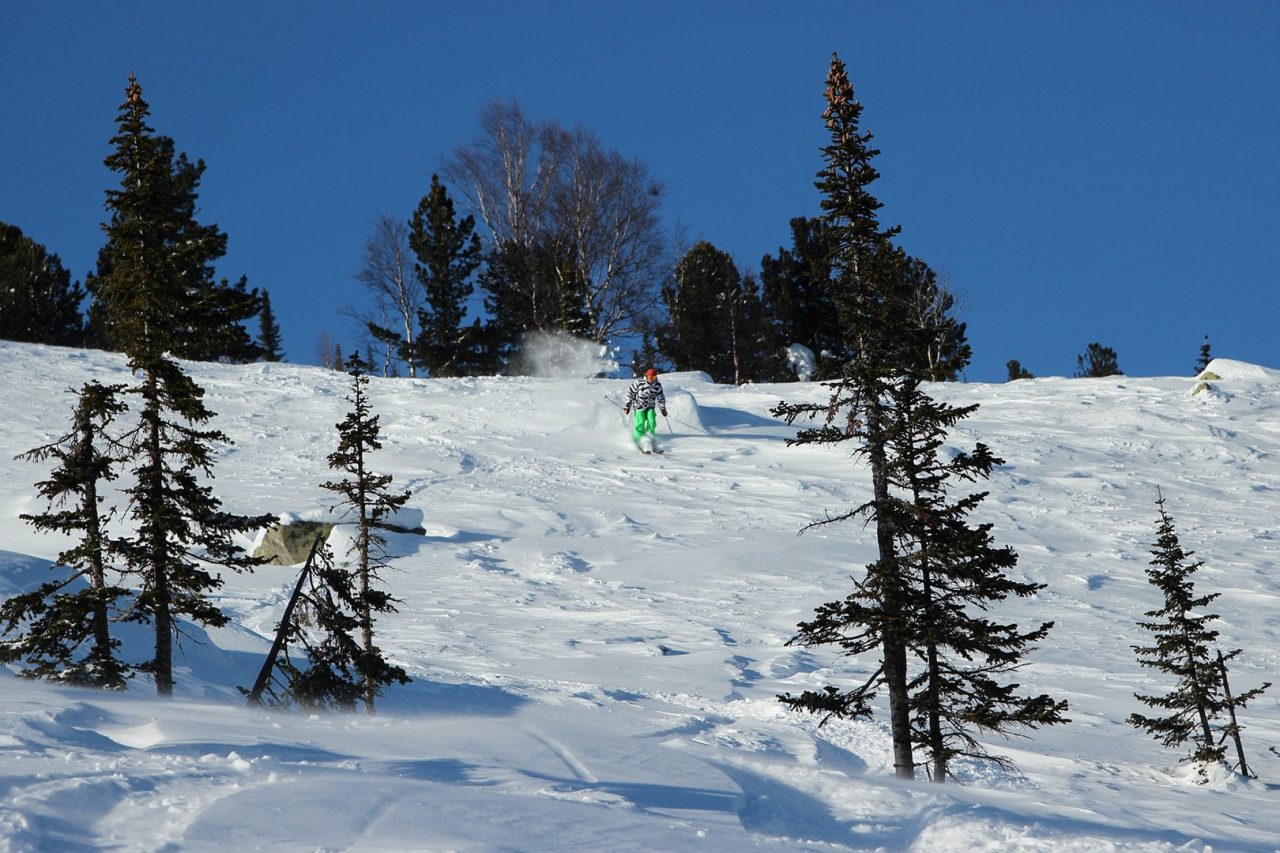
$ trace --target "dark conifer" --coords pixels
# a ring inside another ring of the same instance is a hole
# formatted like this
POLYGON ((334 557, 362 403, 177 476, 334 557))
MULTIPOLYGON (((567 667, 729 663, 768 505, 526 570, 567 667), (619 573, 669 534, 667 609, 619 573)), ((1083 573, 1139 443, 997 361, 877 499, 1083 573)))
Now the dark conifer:
POLYGON ((1193 375, 1197 376, 1207 369, 1208 365, 1213 359, 1210 346, 1209 337, 1205 335, 1200 349, 1195 371, 1193 375))
MULTIPOLYGON (((1218 616, 1205 610, 1220 594, 1196 595, 1192 575, 1204 565, 1181 547, 1172 518, 1166 513, 1163 495, 1157 495, 1159 517, 1151 567, 1146 570, 1148 581, 1163 593, 1163 607, 1145 613, 1149 620, 1138 624, 1153 635, 1154 646, 1133 646, 1139 663, 1177 679, 1173 691, 1161 696, 1134 693, 1135 697, 1150 707, 1168 712, 1167 716, 1153 717, 1135 713, 1128 718, 1129 723, 1149 733, 1167 747, 1179 747, 1190 742, 1187 758, 1199 765, 1203 776, 1204 765, 1222 762, 1226 752, 1222 737, 1239 734, 1240 726, 1234 721, 1227 728, 1216 722, 1225 714, 1231 715, 1269 687, 1269 683, 1228 699, 1225 662, 1241 654, 1239 648, 1219 658, 1213 647, 1219 633, 1209 626, 1218 616)), ((1241 753, 1242 772, 1247 772, 1241 753)))
POLYGON ((1012 358, 1006 365, 1008 372, 1008 381, 1013 381, 1021 379, 1034 379, 1034 375, 1024 368, 1018 360, 1012 358))
POLYGON ((197 360, 254 361, 260 353, 243 323, 259 313, 259 297, 243 277, 234 284, 215 278, 214 262, 226 254, 227 238, 216 225, 201 225, 196 219, 199 184, 206 166, 202 160, 191 162, 185 154, 176 153, 174 139, 156 133, 148 124, 150 109, 135 78, 131 75, 126 101, 120 108, 117 133, 110 141, 114 149, 103 163, 121 176, 120 188, 106 191, 111 221, 103 226, 108 240, 99 253, 96 272, 86 282, 94 300, 90 310, 90 336, 95 346, 125 352, 125 341, 134 333, 129 288, 120 287, 122 281, 139 276, 154 282, 163 281, 172 294, 171 303, 164 305, 169 352, 178 357, 197 360))
POLYGON ((211 627, 225 625, 228 619, 206 594, 223 583, 210 569, 217 564, 239 572, 258 564, 233 541, 235 535, 271 522, 270 517, 244 517, 224 513, 205 480, 212 476, 213 445, 230 442, 221 431, 201 429, 214 415, 203 403, 204 392, 169 355, 183 350, 183 338, 192 334, 189 313, 193 291, 190 277, 222 242, 215 229, 197 227, 192 219, 196 170, 181 157, 175 174, 171 140, 153 135, 146 122, 149 111, 136 80, 131 77, 107 165, 122 174, 121 190, 108 191, 109 222, 106 273, 94 281, 101 322, 127 357, 138 384, 129 391, 139 397, 140 423, 130 436, 135 484, 126 491, 136 534, 122 545, 125 561, 141 588, 128 610, 127 620, 152 623, 155 631, 155 657, 140 668, 154 676, 159 695, 173 693, 173 647, 181 616, 211 627))
POLYGON ((956 485, 987 480, 994 467, 1004 463, 980 442, 971 453, 944 453, 948 432, 978 406, 954 407, 929 398, 915 377, 905 376, 894 385, 894 422, 890 437, 890 479, 902 498, 894 524, 901 536, 901 561, 914 589, 913 624, 908 641, 923 670, 913 681, 913 731, 916 742, 930 758, 933 781, 945 782, 951 760, 958 756, 982 757, 1010 767, 1004 757, 988 755, 974 735, 978 732, 1007 735, 1017 728, 1033 728, 1065 722, 1066 703, 1046 696, 1017 696, 1018 684, 999 681, 1022 666, 1025 655, 1049 632, 1053 623, 1044 623, 1029 631, 989 618, 994 608, 1006 598, 1032 596, 1045 585, 1017 581, 1008 576, 1019 560, 1013 549, 994 546, 990 524, 972 525, 968 520, 987 495, 980 491, 955 499, 950 496, 956 485))
POLYGON ((396 347, 401 357, 413 367, 426 369, 432 377, 468 375, 477 369, 480 322, 464 327, 468 301, 474 289, 473 277, 482 260, 481 248, 473 216, 457 217, 453 201, 437 175, 432 175, 430 190, 420 201, 409 224, 408 243, 416 259, 414 272, 425 296, 426 306, 417 310, 418 330, 416 339, 410 345, 401 333, 370 323, 370 330, 375 337, 396 347))
POLYGON ((780 404, 773 412, 790 423, 801 417, 821 422, 819 426, 799 430, 792 444, 854 442, 854 455, 868 462, 872 483, 872 497, 856 509, 814 524, 861 518, 875 531, 878 554, 844 600, 822 605, 811 622, 801 623, 793 644, 838 646, 846 656, 879 652, 881 665, 862 683, 846 689, 836 686, 780 697, 786 705, 831 719, 869 716, 879 690, 887 691, 895 770, 902 779, 914 777, 916 745, 931 757, 935 780, 943 781, 954 756, 984 754, 974 734, 1059 723, 1066 704, 1045 696, 1023 697, 1000 678, 1019 668, 1022 656, 1050 629, 1047 623, 1029 631, 988 619, 985 612, 1003 597, 1033 595, 1039 585, 1015 582, 1006 574, 1017 563, 1014 551, 993 546, 989 525, 972 526, 967 520, 985 494, 951 499, 954 483, 984 480, 998 461, 982 444, 971 454, 943 455, 947 431, 973 411, 938 404, 920 389, 925 379, 952 378, 968 359, 968 347, 931 270, 892 244, 896 229, 881 227, 875 215, 880 205, 866 187, 878 176, 870 163, 876 153, 859 127, 860 110, 840 60, 834 57, 828 81, 826 118, 833 142, 823 151, 827 167, 819 175, 832 249, 831 294, 850 355, 838 378, 825 383, 833 392, 826 404, 780 404), (909 664, 914 657, 922 669, 913 678, 909 664))
POLYGON ((915 336, 905 323, 907 304, 902 277, 893 274, 895 251, 889 241, 899 229, 882 227, 876 215, 881 205, 867 188, 879 176, 871 162, 879 152, 870 145, 872 137, 860 129, 861 104, 857 102, 842 61, 833 55, 827 82, 825 119, 831 142, 823 148, 824 168, 817 175, 824 218, 831 230, 833 297, 851 356, 839 379, 827 383, 833 394, 826 404, 780 404, 773 412, 790 423, 799 418, 821 418, 821 427, 800 430, 793 443, 838 443, 853 439, 857 454, 868 462, 872 479, 872 500, 842 517, 865 516, 876 530, 878 559, 867 567, 865 576, 848 600, 822 606, 814 622, 802 624, 794 641, 806 645, 837 643, 850 655, 879 649, 882 664, 868 682, 851 692, 828 686, 825 694, 808 693, 800 697, 783 697, 791 706, 830 716, 860 716, 870 712, 870 701, 881 687, 887 689, 896 775, 913 779, 914 767, 906 630, 911 616, 909 580, 899 558, 894 499, 890 495, 888 445, 891 420, 890 381, 904 370, 915 336))
POLYGON ((80 346, 84 340, 85 330, 80 308, 86 292, 78 282, 72 284, 70 273, 64 268, 58 255, 48 253, 45 247, 28 238, 16 226, 0 223, 0 339, 65 346, 80 346))
POLYGON ((652 332, 646 330, 642 333, 640 346, 632 353, 631 368, 636 377, 643 376, 646 371, 651 368, 657 369, 661 372, 667 372, 670 368, 660 357, 652 332))
POLYGON ((761 298, 779 345, 803 344, 814 352, 817 362, 816 378, 825 379, 838 375, 842 366, 852 356, 833 301, 831 286, 832 268, 832 239, 829 226, 822 218, 795 217, 790 222, 792 244, 790 248, 779 247, 776 258, 767 254, 761 260, 761 298))
POLYGON ((259 320, 260 327, 258 343, 262 354, 261 359, 268 362, 279 362, 284 360, 284 355, 281 349, 282 342, 280 329, 274 315, 268 291, 264 289, 262 293, 259 320))
POLYGON ((381 448, 379 418, 372 411, 367 394, 369 366, 356 351, 347 362, 348 373, 352 379, 350 401, 352 409, 338 426, 339 446, 328 458, 330 468, 346 475, 343 479, 324 483, 321 488, 337 493, 340 505, 350 516, 358 528, 347 568, 342 565, 328 570, 326 585, 331 590, 335 607, 350 606, 359 631, 360 655, 354 667, 360 679, 360 692, 367 712, 374 712, 375 699, 385 685, 410 681, 403 669, 388 662, 374 642, 375 614, 395 612, 395 599, 379 586, 379 570, 385 567, 388 559, 384 532, 389 518, 408 501, 409 492, 390 492, 392 476, 375 474, 369 467, 369 454, 381 448))
POLYGON ((657 344, 662 355, 677 370, 703 370, 718 382, 735 384, 763 378, 776 378, 781 372, 781 364, 769 362, 779 349, 770 333, 753 278, 743 278, 729 255, 705 241, 694 246, 678 264, 673 282, 662 289, 662 297, 667 309, 668 323, 657 330, 657 344))
POLYGON ((129 593, 109 580, 108 573, 116 568, 120 544, 108 535, 99 486, 112 480, 124 450, 108 432, 115 417, 127 409, 118 396, 125 386, 89 382, 80 390, 70 432, 54 443, 27 452, 19 457, 40 462, 53 458, 58 464, 48 479, 37 484, 38 491, 49 503, 46 513, 20 516, 36 529, 72 537, 77 544, 58 555, 57 567, 69 570, 65 577, 44 583, 36 590, 13 597, 0 606, 1 634, 21 631, 16 637, 0 642, 0 662, 26 664, 23 675, 70 683, 117 689, 124 687, 128 667, 115 656, 120 642, 112 637, 109 626, 115 603, 129 593))
POLYGON ((583 334, 589 319, 589 308, 584 282, 573 272, 575 268, 566 255, 566 241, 545 240, 529 246, 510 241, 487 254, 479 279, 489 320, 482 329, 477 322, 467 336, 480 339, 480 372, 498 373, 506 368, 520 349, 526 336, 533 332, 583 334))
POLYGON ((1095 342, 1089 344, 1085 354, 1077 356, 1078 370, 1076 374, 1076 378, 1098 378, 1123 374, 1119 367, 1116 352, 1112 349, 1095 342))

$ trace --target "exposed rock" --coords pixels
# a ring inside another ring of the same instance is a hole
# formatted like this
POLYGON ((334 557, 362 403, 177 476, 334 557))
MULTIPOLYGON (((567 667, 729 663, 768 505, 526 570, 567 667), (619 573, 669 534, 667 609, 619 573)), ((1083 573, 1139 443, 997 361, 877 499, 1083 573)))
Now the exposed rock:
POLYGON ((267 564, 282 565, 299 565, 305 562, 310 552, 315 537, 319 535, 326 541, 334 524, 323 522, 294 521, 289 524, 279 525, 268 530, 265 535, 262 542, 254 552, 254 556, 266 558, 267 564))

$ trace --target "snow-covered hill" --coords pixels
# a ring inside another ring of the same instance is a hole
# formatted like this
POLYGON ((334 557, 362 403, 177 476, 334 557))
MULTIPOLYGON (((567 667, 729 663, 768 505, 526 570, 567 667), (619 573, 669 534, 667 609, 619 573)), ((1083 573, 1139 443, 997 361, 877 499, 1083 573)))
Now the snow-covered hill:
MULTIPOLYGON (((882 722, 817 726, 779 707, 775 694, 864 677, 872 663, 786 647, 796 623, 849 590, 848 576, 872 558, 872 536, 856 522, 796 533, 807 522, 865 501, 868 476, 841 448, 786 448, 789 430, 767 414, 779 400, 826 399, 820 385, 720 387, 695 374, 664 376, 672 418, 660 424, 666 456, 641 456, 631 448, 619 409, 625 381, 534 379, 374 380, 370 390, 386 441, 374 465, 413 493, 409 506, 427 534, 396 536, 390 584, 403 605, 378 625, 380 646, 416 680, 385 695, 375 716, 318 716, 245 710, 237 690, 254 677, 296 571, 278 566, 228 578, 219 598, 235 625, 184 642, 175 701, 157 701, 145 682, 118 696, 0 677, 0 849, 561 850, 1275 850, 1280 844, 1280 732, 1280 686, 1247 712, 1245 742, 1261 781, 1225 776, 1197 786, 1171 753, 1123 722, 1139 706, 1131 694, 1164 687, 1133 661, 1137 617, 1160 602, 1145 578, 1160 486, 1184 544, 1207 563, 1197 576, 1200 592, 1218 591, 1223 645, 1246 648, 1232 672, 1238 690, 1280 677, 1280 590, 1276 539, 1280 505, 1280 379, 1275 372, 1219 359, 1211 386, 1194 394, 1191 378, 1041 379, 997 385, 936 385, 937 397, 982 407, 952 439, 958 448, 982 439, 1003 459, 982 514, 1021 556, 1019 570, 1048 589, 1000 612, 1026 624, 1052 619, 1057 625, 1022 674, 1025 688, 1069 699, 1071 724, 990 748, 1014 758, 1025 776, 964 764, 962 786, 895 782, 882 722)), ((310 367, 189 365, 234 446, 221 451, 214 488, 230 511, 319 518, 329 512, 327 457, 346 409, 347 376, 310 367)), ((65 432, 75 389, 88 380, 128 381, 118 355, 0 343, 0 596, 40 580, 63 544, 33 531, 17 517, 43 508, 32 485, 46 472, 13 456, 65 432)))

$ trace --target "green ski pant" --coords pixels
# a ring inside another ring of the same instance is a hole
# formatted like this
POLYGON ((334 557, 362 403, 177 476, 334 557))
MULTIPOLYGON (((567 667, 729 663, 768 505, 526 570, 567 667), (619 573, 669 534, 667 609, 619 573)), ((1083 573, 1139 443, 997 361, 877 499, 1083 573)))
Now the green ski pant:
POLYGON ((634 413, 634 427, 633 434, 634 440, 638 443, 646 434, 651 435, 656 434, 657 415, 655 409, 650 408, 646 409, 637 409, 634 413))

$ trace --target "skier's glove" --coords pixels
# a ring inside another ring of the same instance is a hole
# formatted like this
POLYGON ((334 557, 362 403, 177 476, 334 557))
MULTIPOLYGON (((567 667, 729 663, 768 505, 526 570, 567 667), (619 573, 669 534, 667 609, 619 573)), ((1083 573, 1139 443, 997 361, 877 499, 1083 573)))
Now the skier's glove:
POLYGON ((629 415, 630 413, 630 407, 624 407, 623 412, 624 410, 624 415, 629 415))
POLYGON ((667 417, 667 411, 664 407, 660 410, 663 417, 667 417))

